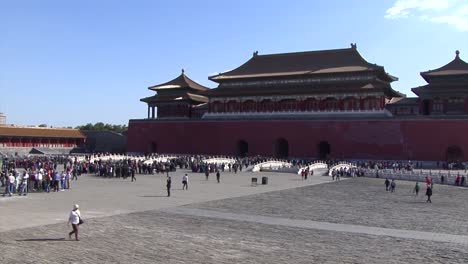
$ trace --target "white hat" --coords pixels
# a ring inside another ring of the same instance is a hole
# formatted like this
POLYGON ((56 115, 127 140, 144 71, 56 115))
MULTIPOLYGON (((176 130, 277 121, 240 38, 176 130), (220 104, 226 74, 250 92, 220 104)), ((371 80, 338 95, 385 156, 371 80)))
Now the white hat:
POLYGON ((79 209, 79 205, 77 204, 75 204, 73 208, 75 209, 79 209))

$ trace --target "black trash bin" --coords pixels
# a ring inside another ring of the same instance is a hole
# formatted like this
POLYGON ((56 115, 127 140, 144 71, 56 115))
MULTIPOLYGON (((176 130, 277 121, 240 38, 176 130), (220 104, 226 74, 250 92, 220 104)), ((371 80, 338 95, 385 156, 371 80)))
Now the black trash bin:
POLYGON ((262 177, 262 185, 267 185, 268 183, 268 177, 262 177))
POLYGON ((257 186, 257 178, 256 177, 252 177, 251 181, 251 185, 253 186, 257 186))

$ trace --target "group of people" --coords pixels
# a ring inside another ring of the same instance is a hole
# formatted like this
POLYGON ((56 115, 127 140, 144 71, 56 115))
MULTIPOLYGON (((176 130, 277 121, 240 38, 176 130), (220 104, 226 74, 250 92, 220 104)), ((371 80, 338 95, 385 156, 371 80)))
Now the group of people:
POLYGON ((4 188, 3 196, 11 196, 15 194, 26 196, 29 192, 44 192, 48 193, 52 191, 58 192, 70 189, 71 181, 73 180, 77 180, 80 173, 77 171, 76 167, 70 167, 70 163, 69 160, 63 157, 57 157, 41 156, 43 157, 38 157, 11 159, 4 159, 0 167, 0 178, 1 188, 4 188), (64 164, 63 170, 59 170, 59 162, 64 164))
POLYGON ((3 196, 11 196, 15 194, 27 196, 26 195, 31 192, 44 192, 48 193, 52 191, 54 192, 63 191, 70 189, 71 181, 78 179, 76 174, 72 174, 71 170, 60 171, 56 169, 46 168, 41 167, 36 170, 24 170, 21 174, 18 169, 10 170, 2 170, 0 177, 1 187, 5 189, 3 196))
MULTIPOLYGON (((428 177, 426 177, 426 192, 425 194, 427 197, 426 203, 432 203, 431 197, 433 194, 433 183, 432 178, 428 177)), ((396 182, 394 178, 390 181, 387 177, 384 182, 386 191, 389 192, 394 193, 396 190, 396 182)), ((413 193, 417 196, 419 195, 420 187, 419 181, 416 181, 415 185, 413 189, 413 193)))

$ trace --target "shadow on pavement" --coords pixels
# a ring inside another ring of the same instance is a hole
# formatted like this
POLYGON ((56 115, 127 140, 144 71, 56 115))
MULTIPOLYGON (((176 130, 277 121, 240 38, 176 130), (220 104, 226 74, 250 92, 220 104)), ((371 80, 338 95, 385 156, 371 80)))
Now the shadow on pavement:
POLYGON ((141 196, 137 196, 140 197, 144 197, 148 198, 149 197, 169 197, 166 195, 145 195, 141 196))
POLYGON ((34 238, 30 239, 26 239, 16 240, 18 242, 27 242, 40 241, 38 242, 45 241, 43 242, 52 241, 73 241, 71 240, 67 240, 64 238, 34 238))

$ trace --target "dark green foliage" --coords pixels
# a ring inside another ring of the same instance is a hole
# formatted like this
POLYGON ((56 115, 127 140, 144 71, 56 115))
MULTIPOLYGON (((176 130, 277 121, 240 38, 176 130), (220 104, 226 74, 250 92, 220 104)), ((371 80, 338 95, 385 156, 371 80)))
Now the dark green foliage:
POLYGON ((111 131, 119 133, 126 133, 126 132, 128 128, 126 124, 124 125, 119 125, 105 124, 101 122, 98 122, 94 124, 89 123, 85 125, 75 127, 77 128, 76 129, 82 130, 86 130, 105 131, 111 131))

